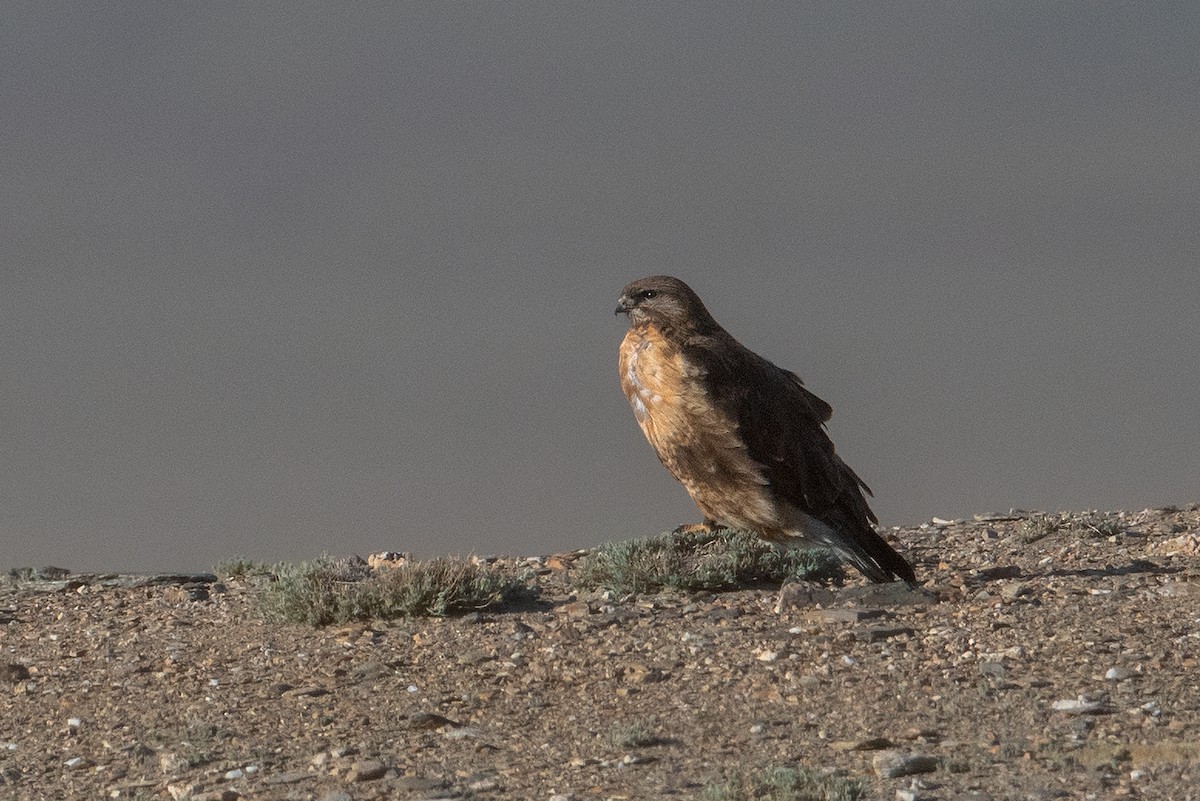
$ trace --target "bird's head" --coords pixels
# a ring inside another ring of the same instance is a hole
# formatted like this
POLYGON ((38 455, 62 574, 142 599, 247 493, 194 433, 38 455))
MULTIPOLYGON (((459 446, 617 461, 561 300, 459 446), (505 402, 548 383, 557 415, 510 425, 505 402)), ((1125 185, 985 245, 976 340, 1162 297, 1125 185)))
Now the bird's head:
POLYGON ((699 332, 718 327, 701 300, 685 282, 670 276, 652 276, 637 280, 625 286, 618 300, 615 314, 626 314, 633 325, 652 324, 663 329, 693 332, 699 332))

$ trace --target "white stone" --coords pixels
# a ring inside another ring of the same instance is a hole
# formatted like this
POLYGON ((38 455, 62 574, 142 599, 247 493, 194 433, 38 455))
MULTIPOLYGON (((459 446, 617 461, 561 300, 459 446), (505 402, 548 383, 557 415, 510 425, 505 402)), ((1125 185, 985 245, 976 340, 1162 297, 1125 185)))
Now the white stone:
POLYGON ((1051 705, 1052 710, 1066 713, 1067 714, 1076 714, 1080 715, 1098 712, 1105 709, 1105 703, 1094 701, 1089 701, 1080 697, 1079 699, 1069 699, 1054 701, 1051 705))

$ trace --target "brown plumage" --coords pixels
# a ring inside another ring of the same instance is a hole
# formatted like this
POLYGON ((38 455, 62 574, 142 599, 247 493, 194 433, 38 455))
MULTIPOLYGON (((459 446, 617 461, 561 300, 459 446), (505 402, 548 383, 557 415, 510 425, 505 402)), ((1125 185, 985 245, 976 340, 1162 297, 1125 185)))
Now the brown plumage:
POLYGON ((806 389, 798 377, 745 348, 716 322, 697 295, 683 282, 670 276, 653 276, 630 283, 623 289, 616 312, 627 314, 631 324, 620 348, 620 381, 639 424, 664 466, 682 483, 704 515, 704 528, 719 525, 748 530, 772 541, 802 541, 835 549, 872 581, 883 582, 897 578, 915 584, 913 568, 877 534, 871 524, 877 521, 864 496, 871 490, 837 455, 823 425, 833 413, 829 405, 806 389))

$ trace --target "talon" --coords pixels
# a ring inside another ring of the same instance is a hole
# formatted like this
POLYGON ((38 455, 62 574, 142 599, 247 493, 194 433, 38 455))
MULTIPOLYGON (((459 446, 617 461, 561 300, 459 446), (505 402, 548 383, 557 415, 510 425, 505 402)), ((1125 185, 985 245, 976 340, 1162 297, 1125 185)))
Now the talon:
POLYGON ((714 534, 720 531, 726 530, 728 527, 712 519, 706 518, 703 522, 699 523, 683 524, 674 529, 672 533, 676 535, 691 534, 714 534))

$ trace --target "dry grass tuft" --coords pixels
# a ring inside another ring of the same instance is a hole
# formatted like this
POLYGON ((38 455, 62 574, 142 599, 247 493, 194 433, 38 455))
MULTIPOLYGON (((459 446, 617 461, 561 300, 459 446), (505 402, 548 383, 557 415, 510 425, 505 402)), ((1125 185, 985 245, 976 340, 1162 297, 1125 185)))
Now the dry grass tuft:
POLYGON ((1022 537, 1025 542, 1031 543, 1054 534, 1063 533, 1085 538, 1106 538, 1124 533, 1125 527, 1122 521, 1113 515, 1095 511, 1088 512, 1062 512, 1054 514, 1034 514, 1022 522, 1022 537))

